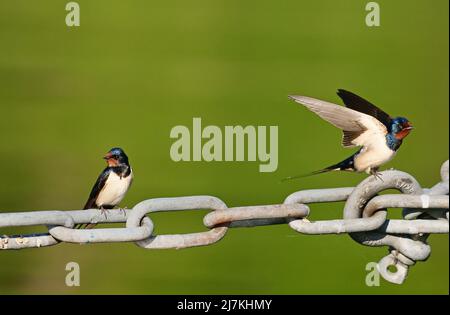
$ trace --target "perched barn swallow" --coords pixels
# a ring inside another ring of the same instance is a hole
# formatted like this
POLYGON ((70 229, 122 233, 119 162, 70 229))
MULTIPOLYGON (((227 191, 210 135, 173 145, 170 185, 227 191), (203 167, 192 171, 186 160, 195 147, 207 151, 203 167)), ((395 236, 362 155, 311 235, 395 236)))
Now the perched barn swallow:
MULTIPOLYGON (((99 176, 92 189, 88 199, 83 209, 101 209, 103 213, 108 209, 112 209, 122 201, 132 182, 133 178, 133 173, 127 156, 121 148, 112 148, 104 157, 107 163, 107 166, 99 176)), ((91 228, 95 226, 95 224, 88 224, 85 228, 91 228)))
MULTIPOLYGON (((360 146, 361 148, 354 154, 348 158, 338 163, 312 173, 310 175, 338 170, 343 171, 349 171, 364 172, 379 177, 378 171, 380 166, 393 158, 401 145, 404 138, 409 134, 413 127, 409 121, 403 117, 398 117, 394 118, 366 100, 346 90, 339 89, 337 93, 346 106, 341 106, 324 101, 304 96, 290 96, 290 98, 304 106, 322 118, 338 128, 343 129, 343 136, 342 143, 343 147, 351 147, 360 146)), ((302 177, 302 175, 286 178, 289 179, 302 177)))

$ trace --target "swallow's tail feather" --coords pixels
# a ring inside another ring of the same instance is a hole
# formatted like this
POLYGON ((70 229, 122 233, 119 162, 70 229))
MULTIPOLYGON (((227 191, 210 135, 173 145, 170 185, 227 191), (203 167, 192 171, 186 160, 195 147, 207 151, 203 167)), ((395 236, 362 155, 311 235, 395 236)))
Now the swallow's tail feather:
POLYGON ((297 175, 284 178, 282 181, 286 181, 301 178, 332 171, 354 171, 354 156, 356 155, 353 155, 348 158, 338 163, 310 173, 302 174, 297 175))
POLYGON ((93 228, 98 224, 94 223, 91 223, 87 224, 78 224, 74 226, 74 229, 91 229, 93 228))
MULTIPOLYGON (((89 223, 85 224, 78 224, 74 226, 74 229, 90 229, 96 226, 96 224, 94 223, 89 223)), ((93 209, 98 207, 95 205, 95 201, 93 202, 92 200, 88 200, 88 201, 85 205, 83 209, 85 210, 88 209, 93 209)))
POLYGON ((322 173, 328 172, 334 170, 328 167, 326 168, 312 172, 308 173, 300 174, 292 176, 287 177, 281 180, 284 182, 285 181, 297 179, 306 177, 322 173))

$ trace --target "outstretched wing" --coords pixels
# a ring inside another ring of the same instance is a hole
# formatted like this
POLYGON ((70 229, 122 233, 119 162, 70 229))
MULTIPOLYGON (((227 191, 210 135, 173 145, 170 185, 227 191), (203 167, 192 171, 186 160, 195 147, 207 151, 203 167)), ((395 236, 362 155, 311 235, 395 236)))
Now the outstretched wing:
POLYGON ((375 118, 385 125, 389 130, 392 118, 388 114, 379 108, 363 98, 351 92, 339 88, 337 93, 347 107, 357 111, 371 116, 375 118))
POLYGON ((107 167, 104 170, 99 176, 92 189, 88 199, 83 209, 91 209, 98 208, 97 204, 96 206, 96 201, 98 196, 101 191, 105 186, 106 181, 111 171, 111 169, 107 167))
POLYGON ((338 128, 342 129, 344 133, 342 143, 343 147, 362 146, 370 146, 375 143, 380 143, 379 141, 384 141, 387 130, 386 126, 377 119, 371 116, 352 109, 324 101, 304 96, 290 96, 290 98, 303 105, 322 118, 338 128))

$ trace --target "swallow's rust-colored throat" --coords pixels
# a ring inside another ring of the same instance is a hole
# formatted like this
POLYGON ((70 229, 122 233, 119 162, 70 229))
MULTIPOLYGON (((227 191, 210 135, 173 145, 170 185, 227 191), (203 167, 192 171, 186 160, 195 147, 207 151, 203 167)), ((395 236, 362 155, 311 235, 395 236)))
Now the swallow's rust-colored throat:
POLYGON ((413 127, 410 122, 408 122, 403 125, 403 129, 395 134, 395 138, 399 140, 401 140, 403 139, 412 131, 413 127))
POLYGON ((119 165, 117 164, 119 164, 117 159, 115 159, 111 153, 108 153, 102 158, 105 159, 109 167, 114 167, 119 165))

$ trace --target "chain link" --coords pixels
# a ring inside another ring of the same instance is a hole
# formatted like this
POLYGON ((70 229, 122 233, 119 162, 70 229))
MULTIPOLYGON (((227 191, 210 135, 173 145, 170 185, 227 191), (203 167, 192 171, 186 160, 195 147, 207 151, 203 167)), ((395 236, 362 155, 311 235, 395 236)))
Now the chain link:
POLYGON ((252 227, 286 223, 297 232, 304 234, 335 234, 348 233, 354 241, 367 246, 389 246, 389 254, 379 261, 378 270, 385 279, 393 283, 403 283, 407 275, 409 267, 428 258, 431 252, 431 247, 426 241, 430 233, 449 233, 449 160, 441 166, 441 182, 428 189, 422 189, 414 177, 404 172, 393 170, 381 172, 381 179, 373 176, 368 177, 355 187, 319 189, 297 191, 289 195, 282 204, 238 207, 229 208, 222 200, 213 196, 195 196, 151 199, 140 202, 132 209, 112 210, 105 212, 96 209, 65 211, 36 211, 9 213, 0 213, 0 228, 45 225, 49 233, 22 235, 0 236, 0 249, 19 249, 51 246, 63 242, 75 243, 134 242, 139 246, 148 249, 186 248, 213 244, 224 237, 229 228, 242 227, 252 227), (154 224, 148 214, 155 212, 180 211, 186 210, 211 210, 203 217, 203 224, 209 231, 195 233, 158 235, 154 234, 154 224), (345 201, 343 219, 311 222, 307 219, 310 213, 309 205, 316 203, 329 203, 345 201), (124 228, 74 229, 74 225, 87 223, 126 223, 124 228), (387 208, 402 208, 403 220, 388 220, 387 208), (401 194, 390 194, 378 195, 383 191, 392 189, 398 190, 401 194), (395 272, 388 271, 391 265, 397 267, 395 272))

